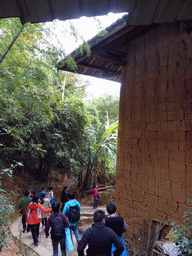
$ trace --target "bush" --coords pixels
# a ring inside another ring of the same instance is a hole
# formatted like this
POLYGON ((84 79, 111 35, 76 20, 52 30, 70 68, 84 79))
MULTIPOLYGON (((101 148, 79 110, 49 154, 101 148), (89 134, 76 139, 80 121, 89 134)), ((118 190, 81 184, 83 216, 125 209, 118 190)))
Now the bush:
POLYGON ((6 227, 7 226, 10 224, 10 217, 9 219, 10 214, 14 211, 14 206, 10 204, 9 203, 7 198, 5 194, 2 194, 6 192, 5 191, 1 189, 0 190, 0 224, 0 251, 2 250, 3 246, 7 246, 8 245, 6 241, 5 240, 6 237, 9 236, 9 232, 6 227))
MULTIPOLYGON (((174 227, 175 231, 175 235, 177 238, 177 242, 179 246, 182 253, 182 255, 192 255, 192 223, 191 219, 192 211, 192 207, 191 207, 187 210, 189 211, 184 212, 184 216, 183 217, 187 219, 183 220, 186 222, 186 225, 178 225, 174 222, 172 222, 172 226, 174 227)), ((189 198, 188 202, 192 202, 191 198, 190 200, 189 198)))

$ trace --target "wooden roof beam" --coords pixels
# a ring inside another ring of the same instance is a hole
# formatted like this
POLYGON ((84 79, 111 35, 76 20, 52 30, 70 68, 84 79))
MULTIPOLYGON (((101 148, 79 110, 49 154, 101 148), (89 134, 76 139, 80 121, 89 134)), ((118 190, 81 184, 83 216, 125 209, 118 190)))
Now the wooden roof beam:
POLYGON ((114 76, 121 75, 121 72, 115 72, 108 69, 103 68, 99 67, 86 64, 82 63, 78 63, 77 65, 78 67, 87 68, 87 69, 96 71, 104 73, 110 74, 114 76))
POLYGON ((95 48, 93 49, 92 50, 92 54, 97 55, 101 58, 105 59, 106 60, 110 60, 114 65, 119 66, 126 66, 126 62, 127 64, 126 60, 113 55, 107 53, 102 49, 95 48))

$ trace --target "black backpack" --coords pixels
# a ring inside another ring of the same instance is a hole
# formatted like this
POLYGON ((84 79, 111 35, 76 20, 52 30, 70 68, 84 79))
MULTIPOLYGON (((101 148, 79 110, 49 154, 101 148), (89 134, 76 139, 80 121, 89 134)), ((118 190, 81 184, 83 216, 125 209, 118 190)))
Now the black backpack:
POLYGON ((68 219, 70 223, 77 223, 75 222, 79 221, 80 217, 80 211, 77 205, 73 206, 72 205, 69 209, 68 214, 68 219))
POLYGON ((60 215, 62 214, 60 214, 56 216, 52 215, 50 216, 52 216, 51 225, 52 229, 51 231, 52 239, 53 239, 57 241, 58 241, 64 237, 65 235, 65 229, 64 225, 63 220, 60 215))

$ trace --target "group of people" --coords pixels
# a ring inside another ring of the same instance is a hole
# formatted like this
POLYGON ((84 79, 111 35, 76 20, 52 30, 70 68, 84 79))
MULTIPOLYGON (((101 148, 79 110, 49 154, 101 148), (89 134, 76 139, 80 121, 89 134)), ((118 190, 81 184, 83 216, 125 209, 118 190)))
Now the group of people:
MULTIPOLYGON (((53 193, 53 187, 49 187, 47 192, 45 187, 42 187, 42 190, 37 194, 36 190, 31 193, 29 190, 24 193, 24 196, 21 200, 19 204, 19 211, 22 215, 22 221, 23 229, 23 233, 27 230, 28 233, 30 230, 30 226, 28 225, 26 225, 26 214, 28 206, 28 205, 32 203, 35 195, 35 201, 38 194, 38 201, 45 209, 49 209, 55 201, 53 193)), ((44 228, 46 224, 48 218, 50 214, 48 213, 43 213, 42 211, 42 228, 44 228)))
MULTIPOLYGON (((120 256, 118 255, 128 256, 124 240, 122 234, 128 229, 125 220, 121 217, 116 215, 116 205, 111 203, 107 205, 107 211, 109 216, 105 218, 105 212, 101 210, 96 210, 94 213, 94 224, 84 232, 82 238, 80 239, 78 228, 77 226, 80 220, 80 215, 81 207, 79 202, 75 198, 74 193, 68 191, 68 187, 64 187, 60 199, 62 203, 62 206, 57 202, 50 203, 53 198, 52 188, 49 189, 50 197, 45 192, 45 188, 42 188, 42 191, 33 195, 32 199, 30 198, 31 194, 29 190, 26 192, 24 197, 19 204, 23 211, 22 216, 22 220, 24 231, 26 228, 26 223, 28 224, 27 231, 31 230, 34 243, 36 246, 40 243, 38 242, 40 222, 43 225, 46 237, 48 237, 50 228, 51 228, 51 237, 53 249, 53 255, 58 256, 58 246, 60 243, 61 252, 62 256, 66 256, 66 240, 68 239, 65 233, 68 228, 70 229, 70 237, 72 241, 72 231, 74 234, 78 245, 77 250, 79 256, 83 256, 85 248, 88 244, 87 256, 120 256), (49 214, 49 217, 46 217, 46 221, 43 217, 43 214, 49 214), (45 202, 49 201, 50 205, 44 206, 45 202)), ((98 196, 97 186, 96 185, 93 191, 94 199, 94 208, 97 208, 98 196)))

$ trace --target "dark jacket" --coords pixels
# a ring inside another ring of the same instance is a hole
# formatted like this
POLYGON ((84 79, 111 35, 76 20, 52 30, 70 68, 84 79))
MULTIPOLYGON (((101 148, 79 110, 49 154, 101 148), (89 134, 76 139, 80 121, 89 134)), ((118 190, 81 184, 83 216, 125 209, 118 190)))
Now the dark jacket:
POLYGON ((68 192, 65 190, 63 190, 60 197, 60 201, 64 204, 68 201, 67 194, 68 196, 68 192))
MULTIPOLYGON (((68 228, 68 221, 66 217, 63 213, 58 212, 54 212, 53 215, 56 216, 60 214, 61 217, 63 221, 65 229, 67 226, 68 228)), ((51 222, 53 217, 51 215, 48 219, 47 223, 46 224, 45 230, 44 230, 46 234, 47 237, 49 233, 49 229, 51 226, 51 222)), ((52 233, 50 234, 52 235, 52 233)), ((52 236, 50 237, 52 238, 52 236)))
POLYGON ((116 251, 114 252, 114 256, 118 256, 123 252, 124 248, 123 244, 115 233, 114 231, 107 227, 102 223, 94 223, 93 225, 84 232, 83 236, 78 244, 78 249, 77 247, 78 254, 79 256, 83 256, 84 254, 84 250, 87 244, 88 244, 87 256, 111 256, 111 252, 112 244, 114 244, 116 248, 116 251))
POLYGON ((124 224, 124 220, 123 217, 119 216, 115 216, 117 217, 107 217, 105 220, 105 226, 111 228, 119 237, 122 236, 123 232, 125 232, 124 224))

